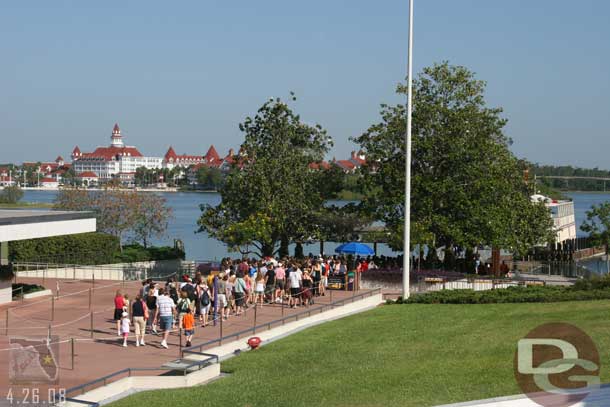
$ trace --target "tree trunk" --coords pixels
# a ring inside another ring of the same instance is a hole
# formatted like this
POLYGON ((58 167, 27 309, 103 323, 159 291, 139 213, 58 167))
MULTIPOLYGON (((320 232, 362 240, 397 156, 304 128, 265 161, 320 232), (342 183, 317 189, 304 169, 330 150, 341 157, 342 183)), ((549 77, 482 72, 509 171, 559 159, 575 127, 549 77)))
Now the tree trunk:
POLYGON ((273 256, 274 248, 275 244, 274 243, 264 242, 262 243, 261 244, 261 253, 262 257, 273 256))
POLYGON ((279 252, 278 254, 280 259, 281 258, 288 257, 289 253, 289 247, 288 249, 289 244, 289 240, 287 236, 282 236, 281 238, 279 252))
POLYGON ((294 257, 298 259, 302 259, 304 257, 303 246, 301 242, 297 242, 295 248, 294 257))

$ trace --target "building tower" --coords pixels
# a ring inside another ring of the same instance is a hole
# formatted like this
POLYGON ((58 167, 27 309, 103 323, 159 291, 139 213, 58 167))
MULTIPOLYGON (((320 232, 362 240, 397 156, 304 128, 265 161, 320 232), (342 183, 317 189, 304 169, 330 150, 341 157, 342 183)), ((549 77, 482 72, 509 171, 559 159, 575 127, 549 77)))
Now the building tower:
POLYGON ((115 123, 112 133, 111 140, 111 146, 114 147, 120 147, 120 148, 124 147, 124 144, 122 138, 121 132, 119 126, 115 123))

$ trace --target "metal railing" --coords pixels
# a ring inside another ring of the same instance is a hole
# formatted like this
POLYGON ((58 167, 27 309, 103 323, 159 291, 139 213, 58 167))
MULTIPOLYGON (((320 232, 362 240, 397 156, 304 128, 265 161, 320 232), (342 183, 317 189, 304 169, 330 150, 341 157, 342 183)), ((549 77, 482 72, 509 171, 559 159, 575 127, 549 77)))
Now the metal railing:
MULTIPOLYGON (((196 368, 200 370, 204 367, 219 362, 219 358, 218 355, 200 352, 190 351, 183 349, 182 354, 187 353, 206 357, 201 360, 196 360, 180 368, 158 367, 149 367, 127 368, 117 371, 66 390, 66 396, 70 394, 77 393, 84 394, 88 388, 101 384, 101 386, 107 386, 109 380, 126 374, 127 377, 131 377, 134 372, 143 371, 182 371, 185 376, 188 374, 191 369, 196 368)), ((95 407, 99 406, 99 403, 73 398, 66 397, 64 401, 76 402, 74 403, 84 404, 95 407)), ((57 395, 56 402, 61 401, 57 395)))
MULTIPOLYGON (((326 304, 320 304, 322 306, 286 316, 245 329, 241 331, 219 337, 215 339, 188 347, 181 348, 180 355, 182 359, 187 355, 204 356, 205 358, 201 360, 196 360, 179 368, 158 367, 146 368, 126 368, 101 377, 66 390, 66 395, 77 393, 84 394, 88 388, 101 384, 103 386, 107 385, 109 380, 125 374, 130 378, 133 372, 142 371, 181 371, 186 376, 194 367, 199 370, 208 365, 215 363, 219 363, 220 360, 218 355, 203 352, 203 348, 217 343, 220 345, 228 339, 233 338, 239 339, 239 337, 248 333, 254 334, 262 329, 267 328, 269 331, 273 325, 285 324, 286 321, 293 320, 297 321, 305 315, 309 317, 315 312, 319 314, 331 309, 365 298, 381 293, 381 289, 374 289, 357 293, 353 291, 351 296, 326 304)), ((74 398, 67 398, 64 400, 96 407, 99 406, 99 403, 82 400, 74 398)))
POLYGON ((320 314, 338 306, 342 306, 349 302, 350 303, 363 298, 372 297, 373 295, 381 293, 381 288, 375 288, 377 289, 367 290, 357 294, 352 290, 353 295, 327 304, 319 304, 322 306, 285 316, 268 322, 267 322, 253 326, 243 330, 226 335, 221 335, 217 338, 198 344, 183 348, 182 352, 187 352, 196 349, 200 352, 206 347, 216 344, 222 345, 223 341, 232 338, 239 339, 240 336, 251 333, 254 334, 264 328, 269 331, 273 325, 284 325, 288 321, 293 319, 297 321, 306 314, 309 318, 314 312, 320 314))

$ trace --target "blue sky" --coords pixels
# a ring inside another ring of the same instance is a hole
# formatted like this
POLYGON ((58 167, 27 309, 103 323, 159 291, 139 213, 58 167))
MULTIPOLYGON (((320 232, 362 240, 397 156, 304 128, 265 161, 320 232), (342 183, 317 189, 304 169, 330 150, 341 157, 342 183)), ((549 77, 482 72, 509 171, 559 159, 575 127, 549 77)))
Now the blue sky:
MULTIPOLYGON (((238 124, 270 96, 287 97, 291 90, 299 97, 294 107, 306 121, 323 125, 336 142, 329 158, 347 156, 354 146, 348 141, 377 120, 380 102, 404 102, 394 94, 395 85, 406 73, 407 0, 245 1, 102 1, 41 1, 3 2, 0 6, 0 161, 53 160, 59 153, 67 157, 76 143, 84 152, 108 143, 114 121, 120 124, 128 144, 137 146, 147 155, 163 155, 171 143, 178 153, 203 153, 211 143, 222 153, 241 142, 238 124)), ((539 162, 610 168, 607 152, 610 147, 610 2, 603 0, 458 0, 415 0, 415 71, 440 60, 467 66, 488 82, 488 103, 503 107, 509 123, 505 132, 516 141, 512 148, 517 155, 539 162)))

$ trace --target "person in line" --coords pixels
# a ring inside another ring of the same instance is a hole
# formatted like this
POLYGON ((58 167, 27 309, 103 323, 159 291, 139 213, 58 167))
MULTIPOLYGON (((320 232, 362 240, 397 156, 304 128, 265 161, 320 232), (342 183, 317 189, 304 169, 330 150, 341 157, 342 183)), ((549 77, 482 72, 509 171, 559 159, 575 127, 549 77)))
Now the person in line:
POLYGON ((290 284, 290 293, 289 306, 292 308, 296 308, 300 299, 301 290, 302 272, 297 266, 293 265, 291 267, 292 271, 290 272, 288 277, 290 284))
POLYGON ((148 295, 146 298, 146 306, 148 310, 148 317, 146 318, 146 322, 148 330, 151 333, 157 334, 157 330, 156 327, 158 318, 157 295, 154 288, 150 288, 148 295))
POLYGON ((205 279, 200 283, 200 305, 201 309, 200 314, 200 322, 202 322, 202 327, 206 327, 208 324, 208 317, 212 301, 213 296, 213 292, 209 287, 205 279))
POLYGON ((122 312, 120 321, 121 329, 121 334, 123 338, 123 347, 127 347, 127 339, 129 334, 131 321, 130 323, 130 321, 127 312, 122 312))
POLYGON ((146 330, 146 322, 148 315, 148 309, 145 302, 140 294, 138 294, 135 299, 132 305, 132 316, 135 329, 136 346, 145 345, 144 337, 146 330))
POLYGON ((312 278, 309 273, 309 269, 305 269, 302 279, 301 301, 303 306, 308 306, 314 303, 313 297, 314 289, 314 282, 312 278))
POLYGON ((317 259, 313 261, 313 266, 312 264, 311 271, 312 275, 311 276, 313 280, 313 290, 312 294, 315 296, 319 296, 321 292, 320 285, 321 285, 322 275, 322 268, 320 264, 317 259))
POLYGON ((235 314, 236 316, 240 315, 243 311, 244 304, 246 299, 246 283, 244 279, 241 271, 238 271, 236 275, 237 277, 235 281, 234 288, 236 308, 235 314))
POLYGON ((228 274, 221 273, 222 276, 219 275, 218 284, 218 293, 217 295, 218 307, 220 310, 220 317, 227 320, 229 316, 229 305, 226 294, 227 288, 228 274))
POLYGON ((285 279, 286 275, 285 274, 285 270, 283 267, 283 263, 279 261, 278 266, 275 270, 275 275, 276 289, 275 296, 276 302, 282 303, 285 293, 285 286, 286 288, 285 279))
POLYGON ((271 262, 265 277, 264 283, 265 285, 265 303, 273 303, 275 300, 275 279, 276 281, 275 272, 275 267, 271 262))
POLYGON ((184 316, 185 316, 189 309, 192 309, 192 303, 190 299, 186 290, 180 290, 180 297, 176 305, 177 310, 178 314, 178 329, 183 329, 182 321, 184 316))
MULTIPOLYGON (((256 306, 259 302, 260 300, 260 304, 261 308, 263 306, 265 287, 265 276, 260 269, 259 270, 256 276, 255 283, 255 290, 256 294, 254 306, 256 306)), ((265 269, 265 274, 267 271, 265 267, 265 269)))
POLYGON ((170 298, 162 287, 159 291, 159 297, 157 298, 158 312, 159 317, 160 327, 163 331, 163 339, 161 343, 161 346, 167 349, 168 348, 167 341, 168 338, 173 325, 173 319, 175 312, 175 305, 171 298, 170 298))
POLYGON ((194 324, 195 322, 192 309, 188 308, 187 312, 183 317, 182 326, 183 324, 185 339, 186 337, 186 347, 190 347, 191 343, 194 333, 194 324))
POLYGON ((114 314, 113 318, 116 323, 117 332, 117 336, 121 337, 121 324, 122 314, 124 311, 124 298, 123 294, 121 290, 117 290, 115 295, 114 302, 115 309, 114 310, 114 314))

